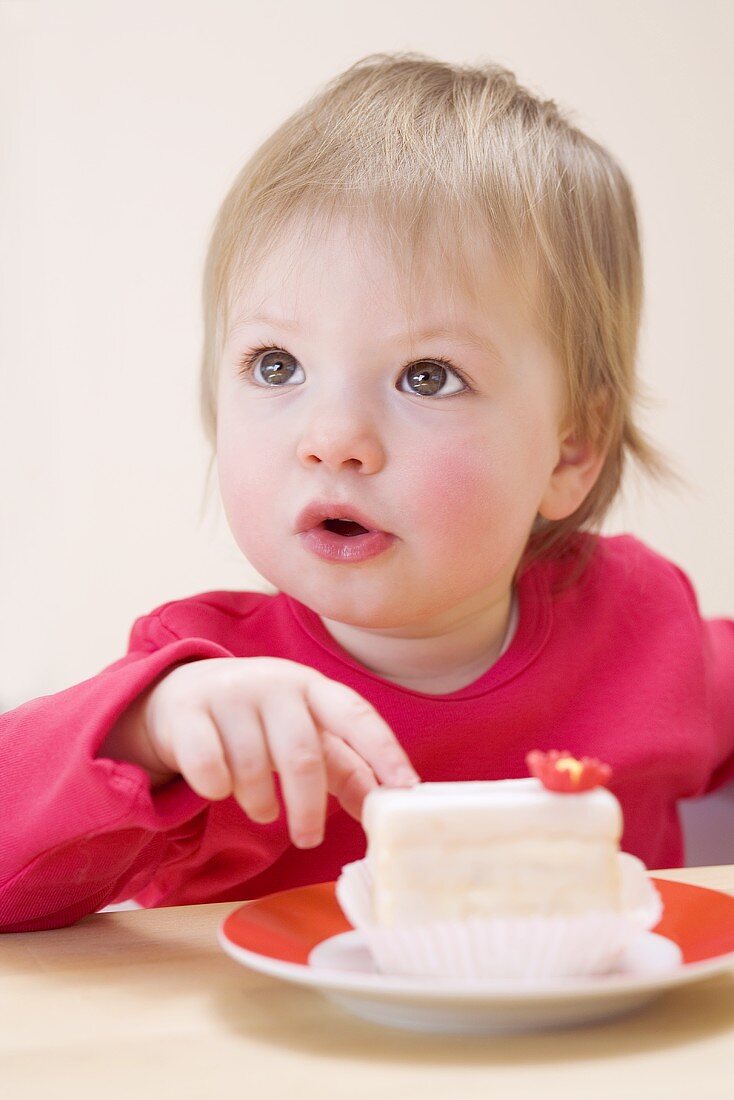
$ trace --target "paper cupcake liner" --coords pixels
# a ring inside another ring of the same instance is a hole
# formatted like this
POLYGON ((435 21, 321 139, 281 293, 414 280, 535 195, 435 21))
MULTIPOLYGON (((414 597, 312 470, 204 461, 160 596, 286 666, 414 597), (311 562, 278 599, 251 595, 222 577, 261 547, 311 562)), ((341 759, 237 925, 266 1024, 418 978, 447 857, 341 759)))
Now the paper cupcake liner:
POLYGON ((656 926, 662 914, 661 896, 650 881, 643 862, 627 853, 619 853, 623 909, 619 912, 600 909, 581 914, 542 916, 453 919, 387 928, 380 927, 374 921, 371 874, 367 859, 345 865, 336 884, 336 898, 351 924, 363 934, 378 969, 384 973, 466 979, 514 979, 530 981, 607 973, 615 969, 625 949, 644 931, 656 926))

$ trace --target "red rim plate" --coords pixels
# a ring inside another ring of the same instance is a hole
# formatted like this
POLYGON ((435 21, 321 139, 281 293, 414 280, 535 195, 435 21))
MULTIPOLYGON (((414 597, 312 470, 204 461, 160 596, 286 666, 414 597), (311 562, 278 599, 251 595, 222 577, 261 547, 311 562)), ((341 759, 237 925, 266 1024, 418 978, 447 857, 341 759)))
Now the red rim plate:
MULTIPOLYGON (((223 922, 222 931, 229 941, 242 949, 277 960, 308 966, 309 953, 320 943, 333 936, 350 931, 353 927, 341 910, 335 895, 335 882, 327 882, 283 891, 248 902, 235 910, 223 922)), ((681 949, 684 964, 709 961, 734 952, 734 896, 707 888, 653 877, 651 880, 660 892, 664 906, 664 916, 653 931, 674 941, 681 949)))

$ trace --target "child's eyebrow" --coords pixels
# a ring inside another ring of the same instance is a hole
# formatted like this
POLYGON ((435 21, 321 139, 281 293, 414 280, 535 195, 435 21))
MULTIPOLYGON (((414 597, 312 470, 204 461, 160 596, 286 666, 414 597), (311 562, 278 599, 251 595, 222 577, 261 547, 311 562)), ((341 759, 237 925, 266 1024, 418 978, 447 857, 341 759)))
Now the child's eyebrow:
POLYGON ((246 325, 258 323, 263 323, 292 332, 296 332, 300 331, 300 327, 297 323, 264 314, 246 315, 240 316, 232 327, 231 331, 235 332, 246 325))
MULTIPOLYGON (((480 335, 466 328, 443 325, 436 325, 418 332, 393 333, 385 336, 385 343, 395 341, 402 343, 417 342, 449 338, 480 351, 488 351, 500 359, 500 354, 495 344, 485 335, 480 335)), ((230 336, 236 335, 239 330, 251 324, 263 323, 275 328, 294 333, 302 331, 300 325, 287 319, 264 314, 240 316, 230 330, 230 336)))

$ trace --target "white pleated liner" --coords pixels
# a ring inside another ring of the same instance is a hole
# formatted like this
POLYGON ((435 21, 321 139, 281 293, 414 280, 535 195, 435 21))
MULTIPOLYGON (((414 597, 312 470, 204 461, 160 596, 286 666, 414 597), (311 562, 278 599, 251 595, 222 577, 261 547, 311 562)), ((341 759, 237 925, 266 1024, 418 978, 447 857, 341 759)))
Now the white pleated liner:
POLYGON ((619 853, 624 909, 620 912, 598 910, 576 915, 480 918, 436 921, 388 929, 374 924, 371 874, 367 859, 345 865, 336 884, 336 898, 351 924, 363 934, 379 970, 384 973, 466 979, 516 979, 529 981, 607 973, 613 971, 625 949, 643 932, 653 928, 661 918, 663 906, 660 895, 650 881, 643 862, 627 853, 619 853))

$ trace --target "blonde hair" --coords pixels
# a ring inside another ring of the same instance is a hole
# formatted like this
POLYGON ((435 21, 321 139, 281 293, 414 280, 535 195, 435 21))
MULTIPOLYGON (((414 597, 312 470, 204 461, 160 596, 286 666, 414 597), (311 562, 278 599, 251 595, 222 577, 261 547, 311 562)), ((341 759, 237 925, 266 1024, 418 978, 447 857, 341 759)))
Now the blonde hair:
POLYGON ((543 332, 563 371, 566 420, 582 439, 602 448, 606 460, 594 485, 576 512, 556 522, 536 517, 517 575, 534 561, 581 548, 578 577, 597 545, 599 527, 618 493, 628 456, 652 479, 688 484, 634 422, 634 403, 651 403, 642 393, 635 369, 643 288, 642 266, 635 202, 626 175, 609 152, 570 123, 552 100, 541 99, 518 84, 514 73, 496 64, 455 65, 412 52, 368 55, 337 76, 289 118, 256 150, 237 176, 216 216, 206 259, 203 285, 204 333, 200 397, 205 435, 215 451, 217 375, 234 298, 265 249, 292 226, 346 214, 371 226, 398 269, 410 268, 430 241, 431 255, 468 286, 475 280, 481 251, 476 242, 489 241, 512 279, 539 316, 543 332), (538 291, 530 293, 530 271, 538 291))

